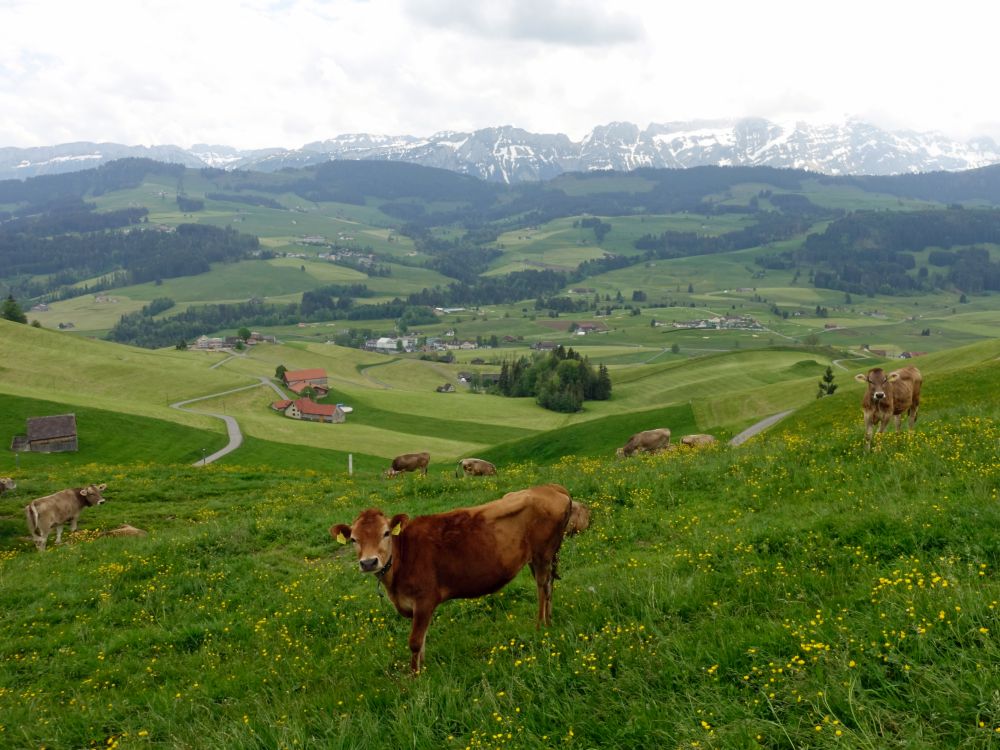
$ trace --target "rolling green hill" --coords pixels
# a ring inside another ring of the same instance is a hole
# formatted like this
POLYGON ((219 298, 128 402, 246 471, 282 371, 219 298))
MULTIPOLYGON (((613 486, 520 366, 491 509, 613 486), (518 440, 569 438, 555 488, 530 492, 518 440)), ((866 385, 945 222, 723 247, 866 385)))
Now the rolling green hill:
MULTIPOLYGON (((399 747, 438 748, 649 747, 917 747, 935 750, 993 746, 1000 723, 992 698, 996 688, 1000 496, 996 447, 1000 438, 1000 344, 991 341, 924 357, 925 395, 916 431, 882 435, 871 453, 862 449, 858 386, 838 369, 842 387, 833 396, 804 402, 796 414, 739 448, 677 451, 622 461, 597 450, 604 438, 633 428, 632 417, 692 425, 695 411, 687 406, 617 415, 566 428, 508 455, 498 477, 456 479, 448 467, 387 482, 370 471, 351 476, 304 448, 313 465, 283 467, 255 437, 246 463, 203 467, 42 460, 17 471, 18 489, 0 498, 0 742, 8 747, 399 747), (535 584, 525 572, 494 596, 443 603, 428 631, 426 668, 417 678, 408 675, 408 621, 399 616, 326 529, 374 505, 412 516, 485 502, 510 491, 554 480, 592 508, 591 527, 562 543, 551 627, 535 630, 535 584), (26 537, 21 507, 30 499, 81 481, 107 481, 106 504, 83 511, 80 530, 39 555, 26 537), (124 522, 147 532, 142 538, 104 535, 124 522), (542 452, 555 440, 586 455, 559 456, 542 452)), ((802 356, 784 370, 806 377, 815 367, 802 356)), ((119 430, 155 429, 154 422, 125 417, 119 430)), ((698 359, 647 377, 679 376, 698 359)), ((192 438, 190 428, 177 428, 164 443, 192 438)), ((709 360, 724 370, 729 354, 709 360)))

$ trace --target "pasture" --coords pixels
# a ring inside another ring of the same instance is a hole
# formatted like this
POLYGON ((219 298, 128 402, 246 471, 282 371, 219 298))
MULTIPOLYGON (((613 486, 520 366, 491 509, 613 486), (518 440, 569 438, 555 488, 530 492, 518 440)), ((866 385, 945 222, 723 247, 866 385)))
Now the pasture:
MULTIPOLYGON (((0 745, 15 747, 215 747, 238 748, 857 747, 988 748, 1000 731, 998 647, 1000 486, 997 345, 981 345, 929 356, 921 418, 914 433, 884 434, 871 454, 861 448, 859 389, 846 383, 834 396, 803 403, 797 413, 745 445, 633 458, 508 456, 496 478, 456 479, 443 467, 390 481, 320 465, 285 468, 254 446, 253 461, 201 468, 157 463, 34 465, 17 473, 18 489, 0 500, 0 745), (498 595, 441 606, 428 632, 426 669, 417 677, 408 676, 407 621, 399 616, 326 530, 371 505, 412 515, 483 502, 546 480, 561 483, 593 510, 591 529, 563 543, 551 628, 534 630, 535 586, 525 571, 498 595), (106 505, 84 511, 79 533, 41 555, 30 546, 20 509, 30 498, 85 481, 107 481, 106 505), (100 535, 124 522, 148 531, 142 539, 100 535)), ((683 429, 695 422, 680 410, 654 415, 683 429)))

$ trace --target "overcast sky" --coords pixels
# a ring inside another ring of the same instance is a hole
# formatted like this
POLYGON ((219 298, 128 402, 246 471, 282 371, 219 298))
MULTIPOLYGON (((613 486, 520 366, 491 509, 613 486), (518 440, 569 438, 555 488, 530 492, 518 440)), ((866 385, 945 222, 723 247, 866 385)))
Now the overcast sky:
POLYGON ((627 120, 645 128, 649 123, 758 116, 778 121, 837 122, 852 116, 890 129, 935 130, 963 138, 986 133, 1000 140, 997 43, 1000 6, 988 0, 839 0, 835 2, 736 0, 709 2, 593 0, 0 0, 0 146, 38 146, 77 141, 110 141, 133 145, 216 143, 245 148, 290 147, 353 132, 426 136, 440 131, 511 125, 540 133, 563 132, 577 141, 596 125, 627 120))

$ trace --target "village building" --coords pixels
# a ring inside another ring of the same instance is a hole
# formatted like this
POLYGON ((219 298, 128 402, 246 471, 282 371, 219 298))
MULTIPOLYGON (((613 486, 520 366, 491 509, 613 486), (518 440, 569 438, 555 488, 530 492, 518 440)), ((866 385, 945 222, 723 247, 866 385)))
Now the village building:
POLYGON ((284 370, 283 379, 284 385, 297 394, 302 392, 310 386, 316 394, 326 395, 329 391, 327 375, 324 369, 319 368, 296 370, 284 370))
POLYGON ((10 449, 17 452, 31 452, 48 453, 78 451, 78 445, 77 426, 74 414, 59 415, 31 418, 27 418, 27 434, 14 436, 10 449))
POLYGON ((276 411, 281 412, 287 417, 294 419, 327 423, 343 423, 345 419, 345 412, 339 404, 319 404, 308 398, 300 398, 295 400, 282 400, 271 403, 271 408, 276 411))

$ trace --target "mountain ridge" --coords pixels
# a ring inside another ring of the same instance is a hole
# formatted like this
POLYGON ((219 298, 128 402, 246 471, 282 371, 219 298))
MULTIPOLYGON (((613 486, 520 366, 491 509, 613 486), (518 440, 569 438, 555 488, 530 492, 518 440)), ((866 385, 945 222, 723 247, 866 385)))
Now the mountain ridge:
POLYGON ((544 181, 563 173, 611 170, 626 172, 641 168, 686 168, 698 166, 765 166, 806 170, 831 175, 884 175, 966 170, 1000 163, 1000 146, 986 136, 963 142, 934 132, 888 131, 856 119, 833 125, 782 124, 756 117, 737 120, 703 120, 651 124, 644 129, 630 122, 613 122, 595 127, 577 143, 564 134, 539 134, 508 125, 469 131, 442 131, 426 137, 356 133, 308 143, 297 149, 272 148, 240 149, 224 145, 196 144, 186 149, 175 145, 129 146, 113 143, 76 142, 43 147, 0 147, 0 179, 16 179, 76 171, 126 157, 145 157, 189 167, 273 171, 346 159, 408 162, 468 174, 490 182, 511 183, 544 181))

